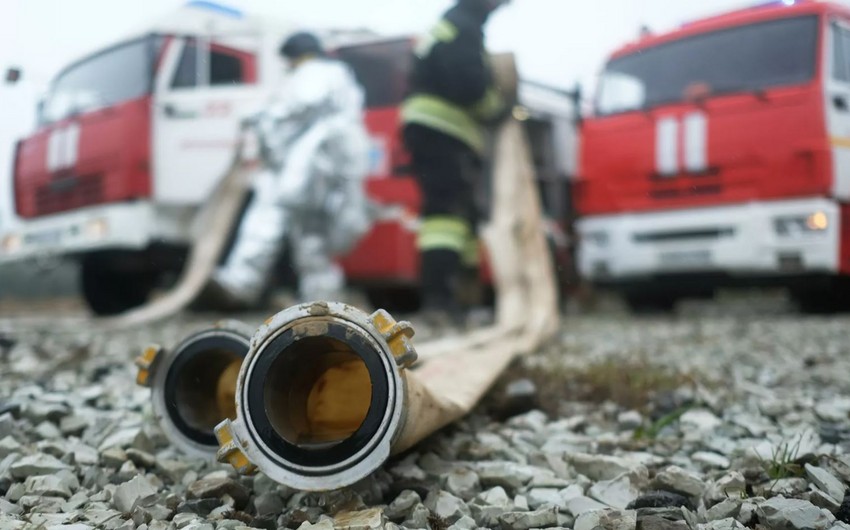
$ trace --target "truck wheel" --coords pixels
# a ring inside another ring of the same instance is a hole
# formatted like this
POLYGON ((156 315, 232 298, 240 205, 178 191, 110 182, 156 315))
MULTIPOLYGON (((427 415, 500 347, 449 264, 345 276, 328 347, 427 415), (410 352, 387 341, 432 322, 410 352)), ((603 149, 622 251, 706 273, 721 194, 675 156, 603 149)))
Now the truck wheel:
POLYGON ((81 284, 82 294, 87 304, 96 315, 114 315, 144 304, 148 299, 156 284, 156 274, 146 271, 127 271, 117 269, 107 256, 95 255, 85 256, 81 264, 81 284))
POLYGON ((631 311, 637 314, 661 314, 672 313, 675 308, 675 305, 678 299, 675 295, 667 293, 626 293, 624 296, 626 304, 631 311))

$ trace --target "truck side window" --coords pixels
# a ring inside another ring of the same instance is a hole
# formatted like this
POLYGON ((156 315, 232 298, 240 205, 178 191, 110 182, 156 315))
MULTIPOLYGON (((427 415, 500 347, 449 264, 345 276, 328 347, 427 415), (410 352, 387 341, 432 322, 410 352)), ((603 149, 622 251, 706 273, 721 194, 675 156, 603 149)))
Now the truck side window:
POLYGON ((243 67, 242 62, 239 57, 212 48, 210 55, 210 85, 242 84, 246 81, 243 75, 243 67))
POLYGON ((833 28, 833 77, 837 80, 846 82, 850 82, 850 30, 842 27, 836 24, 833 28))
POLYGON ((197 77, 198 49, 194 41, 188 41, 184 47, 171 85, 172 88, 187 88, 197 86, 197 77))
MULTIPOLYGON (((209 65, 208 78, 208 85, 213 86, 252 84, 256 82, 255 63, 255 56, 251 53, 212 43, 209 50, 209 61, 203 60, 200 64, 209 65)), ((171 85, 174 89, 195 87, 205 83, 199 80, 198 69, 200 51, 195 40, 192 39, 186 42, 180 57, 171 85)))

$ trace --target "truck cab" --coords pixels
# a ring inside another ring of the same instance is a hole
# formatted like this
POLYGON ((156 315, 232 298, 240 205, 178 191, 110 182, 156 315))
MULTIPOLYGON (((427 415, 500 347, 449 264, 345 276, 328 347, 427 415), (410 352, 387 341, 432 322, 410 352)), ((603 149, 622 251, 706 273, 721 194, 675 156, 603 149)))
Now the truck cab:
POLYGON ((582 275, 595 283, 620 290, 634 308, 669 308, 681 297, 709 295, 719 286, 786 285, 802 299, 817 285, 830 285, 850 272, 850 237, 846 226, 850 193, 850 94, 847 81, 850 64, 850 10, 834 4, 802 0, 773 2, 689 23, 670 33, 647 36, 614 52, 603 69, 594 115, 584 121, 580 172, 576 190, 580 234, 579 267, 582 275))

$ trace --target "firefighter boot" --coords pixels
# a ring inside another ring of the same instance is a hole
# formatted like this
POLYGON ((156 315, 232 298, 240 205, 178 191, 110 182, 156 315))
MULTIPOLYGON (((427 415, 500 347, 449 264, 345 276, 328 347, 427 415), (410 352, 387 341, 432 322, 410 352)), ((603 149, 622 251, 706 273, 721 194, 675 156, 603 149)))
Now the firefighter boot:
POLYGON ((463 313, 461 306, 457 298, 458 285, 460 281, 461 263, 461 256, 457 252, 447 249, 434 249, 421 252, 421 285, 423 305, 421 319, 427 325, 441 330, 462 327, 463 313))

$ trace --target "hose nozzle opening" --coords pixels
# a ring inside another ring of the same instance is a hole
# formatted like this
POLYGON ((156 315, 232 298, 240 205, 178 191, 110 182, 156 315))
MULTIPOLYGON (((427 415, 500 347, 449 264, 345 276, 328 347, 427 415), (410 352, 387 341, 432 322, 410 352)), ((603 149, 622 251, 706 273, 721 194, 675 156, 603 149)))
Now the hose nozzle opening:
POLYGON ((328 449, 351 437, 361 426, 366 418, 372 398, 372 386, 368 370, 365 363, 347 343, 336 339, 323 337, 309 337, 295 343, 278 357, 267 374, 264 392, 265 408, 270 411, 269 420, 275 431, 288 443, 303 449, 328 449))

